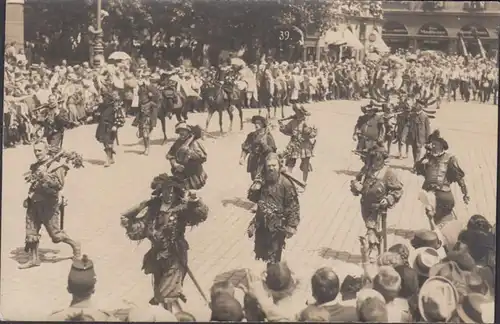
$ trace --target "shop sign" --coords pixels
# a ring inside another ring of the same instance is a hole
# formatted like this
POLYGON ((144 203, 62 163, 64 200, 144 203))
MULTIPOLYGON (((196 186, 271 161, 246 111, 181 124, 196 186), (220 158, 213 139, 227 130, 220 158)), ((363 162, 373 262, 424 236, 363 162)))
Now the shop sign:
POLYGON ((422 26, 419 30, 417 34, 419 35, 430 36, 448 36, 446 29, 442 26, 438 24, 430 23, 431 24, 426 24, 422 26))
POLYGON ((396 22, 389 22, 385 24, 384 23, 382 30, 382 34, 403 35, 408 35, 408 31, 404 25, 400 23, 396 22))
POLYGON ((466 25, 460 29, 460 31, 464 37, 474 37, 473 33, 475 32, 478 37, 489 37, 489 34, 487 30, 483 26, 475 25, 466 25))

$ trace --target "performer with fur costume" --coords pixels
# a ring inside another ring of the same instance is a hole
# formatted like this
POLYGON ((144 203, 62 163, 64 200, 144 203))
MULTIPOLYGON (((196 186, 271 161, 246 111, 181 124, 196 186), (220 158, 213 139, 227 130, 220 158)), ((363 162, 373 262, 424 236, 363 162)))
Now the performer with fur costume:
POLYGON ((154 297, 150 300, 150 304, 155 305, 161 304, 166 310, 173 311, 174 306, 181 311, 178 299, 186 301, 182 291, 184 279, 189 270, 188 265, 188 253, 189 245, 185 238, 185 232, 187 227, 199 225, 206 220, 209 212, 207 205, 197 196, 195 191, 186 191, 184 183, 177 178, 166 174, 161 174, 153 179, 151 186, 153 190, 152 198, 144 202, 124 213, 121 218, 121 224, 126 230, 127 237, 134 241, 149 239, 151 243, 151 248, 143 258, 143 269, 146 274, 153 274, 154 297), (140 213, 146 211, 143 217, 137 218, 140 213))
POLYGON ((100 117, 96 131, 96 137, 97 141, 103 144, 107 159, 107 160, 104 166, 107 167, 115 163, 113 156, 116 153, 113 146, 116 139, 118 128, 122 127, 125 123, 125 117, 122 108, 122 103, 118 91, 115 90, 111 93, 105 95, 102 103, 98 107, 96 114, 100 117))
POLYGON ((463 195, 463 199, 464 203, 468 204, 470 199, 465 181, 465 173, 461 168, 456 157, 446 151, 449 147, 447 141, 441 137, 439 130, 436 130, 430 135, 426 146, 427 152, 424 157, 415 164, 415 169, 417 174, 425 177, 422 189, 426 191, 434 193, 436 200, 436 206, 442 206, 435 210, 433 215, 434 221, 437 225, 447 220, 445 217, 449 217, 455 205, 455 201, 451 189, 451 184, 456 182, 459 186, 463 195))
POLYGON ((281 261, 282 257, 282 252, 285 247, 285 240, 291 237, 295 234, 300 221, 300 206, 297 192, 295 186, 288 176, 281 172, 280 157, 275 153, 269 153, 266 158, 264 170, 261 175, 255 179, 254 184, 249 191, 248 198, 251 201, 257 203, 257 209, 255 217, 251 222, 248 229, 248 234, 251 239, 255 234, 255 243, 254 250, 256 259, 264 261, 268 263, 277 263, 281 261))
POLYGON ((169 150, 166 157, 169 162, 170 162, 173 176, 184 182, 186 189, 190 190, 193 189, 198 190, 204 187, 208 177, 203 167, 203 163, 205 163, 207 159, 207 153, 204 147, 199 140, 202 135, 202 129, 198 126, 192 126, 188 125, 184 122, 180 122, 176 126, 175 130, 179 137, 174 143, 169 150))
POLYGON ((301 159, 300 169, 303 174, 303 182, 307 184, 308 175, 313 169, 310 161, 314 154, 314 149, 316 142, 317 128, 309 122, 307 117, 311 114, 302 106, 298 107, 295 103, 292 107, 295 114, 287 119, 291 119, 287 124, 283 124, 283 120, 279 120, 280 127, 279 125, 280 132, 287 136, 290 136, 290 141, 282 155, 285 161, 285 164, 288 169, 288 173, 292 173, 298 158, 301 159))
POLYGON ((64 214, 64 208, 66 204, 61 194, 70 163, 76 168, 83 167, 82 158, 78 154, 61 151, 54 147, 49 146, 46 140, 40 140, 34 144, 33 148, 37 162, 31 165, 25 179, 30 185, 28 196, 24 202, 24 206, 27 210, 26 215, 26 227, 25 250, 29 255, 28 262, 18 267, 21 269, 26 269, 39 266, 40 262, 38 251, 39 242, 41 237, 40 232, 42 224, 54 243, 58 243, 62 242, 72 247, 73 251, 73 258, 78 260, 81 256, 81 249, 80 244, 69 237, 63 230, 64 214), (61 162, 62 158, 67 161, 61 162))
POLYGON ((351 192, 356 196, 361 196, 361 212, 367 231, 365 238, 368 244, 369 249, 368 254, 373 261, 381 253, 382 249, 379 242, 383 239, 384 251, 386 248, 386 224, 387 210, 394 207, 399 201, 403 193, 403 185, 393 170, 385 164, 388 157, 387 151, 382 147, 377 145, 366 151, 364 158, 365 163, 364 170, 357 179, 351 181, 351 192))

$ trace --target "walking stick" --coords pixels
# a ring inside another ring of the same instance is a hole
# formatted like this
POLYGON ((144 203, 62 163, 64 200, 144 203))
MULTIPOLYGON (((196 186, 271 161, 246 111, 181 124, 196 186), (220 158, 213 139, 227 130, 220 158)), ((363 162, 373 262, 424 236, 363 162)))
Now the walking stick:
POLYGON ((115 138, 117 146, 119 146, 120 145, 118 135, 118 131, 116 131, 116 135, 115 138))

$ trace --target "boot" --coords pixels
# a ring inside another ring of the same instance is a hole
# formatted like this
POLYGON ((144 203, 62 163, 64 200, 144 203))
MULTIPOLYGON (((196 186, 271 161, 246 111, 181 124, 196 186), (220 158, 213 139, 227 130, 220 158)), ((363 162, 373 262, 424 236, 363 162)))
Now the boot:
POLYGON ((64 239, 63 238, 62 242, 67 244, 70 245, 73 251, 73 260, 77 260, 81 259, 81 245, 80 243, 73 240, 68 237, 64 239))
POLYGON ((147 156, 149 155, 149 146, 150 148, 149 138, 144 138, 144 146, 145 148, 143 154, 147 156))
POLYGON ((114 156, 116 153, 113 149, 110 149, 110 164, 114 164, 115 163, 114 156))
POLYGON ((41 263, 39 259, 38 252, 38 243, 34 244, 33 245, 33 246, 29 248, 29 258, 28 262, 17 267, 20 269, 27 269, 40 266, 41 263))
POLYGON ((111 163, 112 157, 112 153, 108 150, 110 149, 105 149, 106 157, 106 161, 104 165, 104 167, 109 167, 112 162, 111 163))

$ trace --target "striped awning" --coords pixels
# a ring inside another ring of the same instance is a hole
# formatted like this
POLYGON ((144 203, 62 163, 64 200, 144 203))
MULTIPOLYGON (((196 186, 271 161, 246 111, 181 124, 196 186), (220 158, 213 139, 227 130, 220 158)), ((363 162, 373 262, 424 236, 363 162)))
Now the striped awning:
POLYGON ((346 28, 343 32, 343 38, 345 42, 345 45, 354 49, 359 50, 364 49, 364 45, 361 42, 350 30, 346 28))

